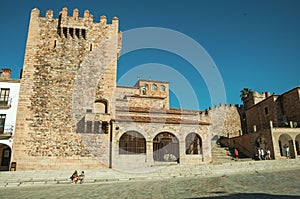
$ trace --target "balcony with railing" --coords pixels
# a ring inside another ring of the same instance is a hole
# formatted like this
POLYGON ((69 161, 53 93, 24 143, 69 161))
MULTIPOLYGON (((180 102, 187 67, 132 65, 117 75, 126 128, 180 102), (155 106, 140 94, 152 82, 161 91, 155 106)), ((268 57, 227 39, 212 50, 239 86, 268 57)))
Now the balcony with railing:
POLYGON ((273 128, 300 128, 300 122, 292 121, 286 122, 288 121, 284 122, 276 122, 270 121, 270 127, 273 128))
POLYGON ((8 138, 12 137, 13 132, 14 128, 14 125, 5 125, 4 128, 0 126, 0 139, 8 138))
POLYGON ((9 98, 6 100, 0 100, 0 109, 9 109, 11 107, 12 99, 13 98, 9 98))

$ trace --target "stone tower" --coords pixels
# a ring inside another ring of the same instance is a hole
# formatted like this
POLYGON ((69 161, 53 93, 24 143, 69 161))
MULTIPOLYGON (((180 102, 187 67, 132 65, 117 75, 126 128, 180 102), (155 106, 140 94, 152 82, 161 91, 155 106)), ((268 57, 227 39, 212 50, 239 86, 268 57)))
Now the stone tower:
POLYGON ((52 9, 47 11, 45 17, 40 17, 40 11, 35 8, 31 12, 21 84, 16 126, 14 137, 12 160, 17 162, 17 170, 36 169, 75 169, 109 167, 110 128, 109 123, 114 117, 111 103, 114 90, 116 86, 116 79, 117 61, 121 47, 121 34, 118 30, 118 18, 113 18, 112 23, 108 24, 105 16, 100 16, 100 22, 93 22, 93 16, 88 10, 84 11, 83 17, 79 17, 79 12, 76 8, 69 17, 67 8, 63 8, 58 18, 54 18, 52 9))

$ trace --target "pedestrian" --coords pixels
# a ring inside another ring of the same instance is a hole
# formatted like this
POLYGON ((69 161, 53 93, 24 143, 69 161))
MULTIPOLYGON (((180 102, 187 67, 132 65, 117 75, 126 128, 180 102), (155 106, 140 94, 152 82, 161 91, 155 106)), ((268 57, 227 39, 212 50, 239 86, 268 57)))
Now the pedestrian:
POLYGON ((72 183, 74 182, 77 183, 78 179, 78 174, 76 169, 73 174, 72 174, 70 178, 72 183))
POLYGON ((265 154, 263 148, 260 149, 261 153, 261 159, 264 160, 265 160, 265 154))
POLYGON ((258 156, 259 160, 262 160, 261 154, 261 150, 258 148, 257 147, 258 152, 258 156))
POLYGON ((266 151, 266 158, 267 160, 271 160, 271 154, 269 148, 267 148, 266 151))
POLYGON ((288 145, 284 145, 287 147, 285 147, 286 157, 289 158, 289 146, 288 145))
POLYGON ((85 176, 84 171, 81 171, 81 175, 80 173, 79 178, 80 183, 81 185, 84 181, 85 176))
POLYGON ((238 160, 239 153, 237 148, 236 147, 234 151, 235 155, 235 160, 238 160))

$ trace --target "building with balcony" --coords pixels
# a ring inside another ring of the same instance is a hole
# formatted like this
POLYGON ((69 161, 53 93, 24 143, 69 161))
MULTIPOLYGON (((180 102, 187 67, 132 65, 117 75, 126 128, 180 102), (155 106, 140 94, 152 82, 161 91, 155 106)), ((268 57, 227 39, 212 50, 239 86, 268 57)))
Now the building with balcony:
POLYGON ((11 152, 13 141, 13 136, 15 128, 17 109, 19 92, 20 84, 20 80, 16 79, 11 79, 10 76, 11 70, 6 68, 2 68, 0 79, 0 170, 8 170, 9 168, 11 157, 11 152))
POLYGON ((258 149, 270 149, 272 158, 278 159, 285 158, 300 158, 300 88, 298 85, 297 87, 293 88, 282 94, 271 94, 268 92, 259 93, 255 91, 251 91, 246 94, 241 96, 244 104, 244 109, 243 118, 246 131, 243 136, 232 138, 229 144, 232 147, 236 147, 249 156, 256 156, 258 153, 258 149), (287 148, 289 152, 288 156, 286 152, 287 148))

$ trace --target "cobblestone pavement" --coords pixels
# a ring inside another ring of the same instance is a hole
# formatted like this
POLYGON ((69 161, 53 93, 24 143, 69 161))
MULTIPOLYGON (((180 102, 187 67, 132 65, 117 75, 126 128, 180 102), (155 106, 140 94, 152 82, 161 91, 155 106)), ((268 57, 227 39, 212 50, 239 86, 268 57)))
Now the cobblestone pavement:
POLYGON ((6 187, 0 189, 0 198, 6 199, 7 198, 62 198, 138 198, 148 198, 152 199, 167 198, 218 198, 222 199, 237 198, 255 199, 268 198, 276 199, 293 198, 300 198, 300 169, 292 169, 294 170, 268 171, 262 171, 243 174, 239 174, 225 175, 217 177, 210 177, 174 178, 159 180, 148 180, 131 182, 127 181, 101 184, 102 183, 84 184, 66 184, 46 185, 23 187, 6 187))

